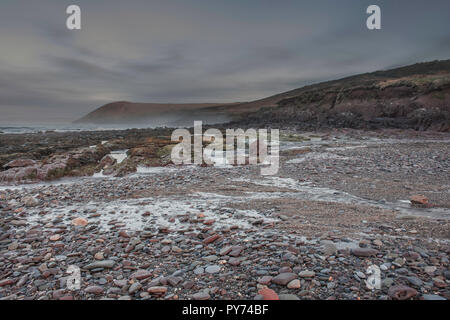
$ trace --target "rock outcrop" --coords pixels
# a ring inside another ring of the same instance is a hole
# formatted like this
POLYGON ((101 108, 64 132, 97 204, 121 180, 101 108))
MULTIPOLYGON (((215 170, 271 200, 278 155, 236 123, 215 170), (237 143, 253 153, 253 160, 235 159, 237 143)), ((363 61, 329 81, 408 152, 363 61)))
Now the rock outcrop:
POLYGON ((287 93, 272 106, 265 107, 257 111, 246 114, 245 119, 238 122, 247 126, 289 126, 306 129, 329 128, 348 128, 367 129, 394 128, 450 132, 450 60, 412 65, 402 68, 365 74, 305 87, 287 93))
POLYGON ((110 151, 104 148, 82 148, 66 153, 60 154, 56 154, 38 161, 26 159, 13 161, 5 165, 6 170, 0 172, 0 182, 20 182, 24 183, 28 182, 52 180, 69 175, 83 175, 78 173, 74 170, 96 164, 101 159, 110 151))

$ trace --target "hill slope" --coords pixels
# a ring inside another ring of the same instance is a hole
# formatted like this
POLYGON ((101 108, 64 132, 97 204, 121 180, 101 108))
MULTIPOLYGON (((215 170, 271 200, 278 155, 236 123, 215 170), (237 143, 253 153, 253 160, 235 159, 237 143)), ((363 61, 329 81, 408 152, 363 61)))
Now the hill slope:
POLYGON ((211 103, 177 104, 140 103, 129 102, 124 101, 115 102, 109 103, 95 110, 78 120, 74 121, 74 123, 114 124, 139 123, 158 118, 159 119, 168 119, 175 120, 182 117, 191 116, 202 113, 204 109, 217 106, 224 106, 223 104, 211 103))
POLYGON ((235 120, 244 125, 264 126, 271 125, 290 125, 298 127, 313 128, 326 126, 338 127, 375 128, 381 127, 412 128, 423 130, 430 129, 442 131, 450 131, 450 60, 414 64, 390 70, 367 73, 307 86, 251 102, 228 104, 163 104, 116 102, 105 105, 76 121, 78 123, 135 123, 151 118, 175 116, 179 118, 190 119, 218 118, 222 116, 235 120))
MULTIPOLYGON (((256 102, 241 105, 242 109, 249 109, 241 123, 247 126, 275 126, 282 127, 287 125, 299 128, 310 129, 322 127, 343 127, 376 129, 377 128, 412 128, 418 130, 425 130, 450 131, 450 60, 416 64, 405 67, 384 71, 379 71, 313 85, 294 90, 256 102), (260 108, 256 111, 252 110, 258 103, 260 108)), ((239 105, 228 107, 235 110, 239 105)))

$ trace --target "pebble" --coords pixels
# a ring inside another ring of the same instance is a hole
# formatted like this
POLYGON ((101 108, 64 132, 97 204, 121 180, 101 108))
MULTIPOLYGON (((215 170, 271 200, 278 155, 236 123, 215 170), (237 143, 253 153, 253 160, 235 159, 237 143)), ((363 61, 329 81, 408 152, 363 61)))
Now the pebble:
POLYGON ((287 288, 292 289, 299 289, 301 286, 300 280, 296 279, 295 279, 291 281, 287 284, 287 288))
POLYGON ((148 293, 154 295, 164 295, 167 291, 167 287, 161 286, 152 286, 154 287, 149 287, 147 290, 148 293))
POLYGON ((388 294, 392 299, 397 300, 406 300, 416 296, 418 294, 416 290, 407 286, 403 285, 399 285, 395 286, 391 286, 388 291, 388 294))
POLYGON ((219 253, 219 254, 223 256, 224 255, 226 255, 231 252, 232 248, 231 246, 227 246, 223 248, 222 248, 219 253))
POLYGON ((210 274, 214 274, 220 272, 220 266, 216 265, 210 265, 205 268, 205 271, 210 274))
POLYGON ((372 242, 375 246, 379 247, 383 246, 383 242, 381 240, 377 239, 376 239, 372 242))
POLYGON ((400 257, 396 258, 392 263, 394 265, 398 267, 402 267, 405 263, 405 259, 400 257))
POLYGON ((103 288, 99 286, 90 286, 88 287, 87 287, 84 291, 88 293, 95 294, 99 295, 103 293, 103 288))
POLYGON ((300 277, 303 278, 311 278, 315 277, 315 273, 314 271, 310 271, 304 270, 306 271, 301 271, 299 274, 300 277))
POLYGON ((216 234, 214 235, 209 237, 205 239, 204 239, 203 243, 205 244, 209 244, 214 242, 221 237, 219 236, 221 235, 216 234))
POLYGON ((202 258, 204 259, 202 260, 205 260, 209 262, 212 262, 218 259, 219 258, 215 255, 210 255, 202 258))
POLYGON ((83 218, 76 218, 72 220, 72 224, 76 226, 86 226, 88 224, 88 220, 87 220, 83 218))
POLYGON ((0 280, 0 287, 8 286, 13 284, 16 282, 12 279, 3 279, 5 280, 0 280))
POLYGON ((104 258, 104 256, 102 252, 97 252, 94 256, 95 259, 98 260, 103 260, 104 258))
POLYGON ((127 281, 125 280, 114 280, 113 283, 115 286, 120 287, 125 287, 123 286, 127 285, 127 281))
POLYGON ((374 256, 379 252, 375 249, 369 248, 355 248, 351 250, 351 252, 352 254, 359 257, 369 257, 374 256))
POLYGON ((199 275, 203 274, 204 273, 204 269, 203 267, 199 267, 195 269, 194 270, 194 274, 199 275))
POLYGON ((432 274, 438 269, 434 266, 426 266, 424 269, 425 272, 429 274, 432 274))
POLYGON ((52 236, 48 239, 51 241, 57 241, 61 239, 61 235, 57 234, 52 236))
POLYGON ((203 291, 196 293, 192 295, 192 298, 195 300, 208 300, 212 297, 206 292, 203 291))
POLYGON ((115 264, 115 261, 111 260, 105 260, 101 261, 97 261, 84 266, 84 269, 90 270, 100 268, 113 268, 115 264))
POLYGON ((324 245, 323 243, 322 250, 321 248, 323 254, 325 254, 327 256, 331 256, 336 255, 338 251, 336 245, 333 243, 325 243, 324 245))
POLYGON ((261 295, 263 300, 280 300, 278 294, 273 290, 268 288, 264 288, 260 290, 259 289, 258 294, 261 295))
POLYGON ((260 278, 259 277, 258 282, 259 284, 266 285, 270 284, 271 280, 272 280, 272 276, 264 276, 260 278))
POLYGON ((133 294, 140 290, 142 287, 142 285, 138 282, 136 282, 132 284, 129 288, 128 292, 129 294, 133 294))
POLYGON ((152 272, 145 270, 138 270, 132 274, 131 277, 132 278, 136 278, 134 279, 141 280, 146 279, 152 276, 152 272))
POLYGON ((417 277, 407 277, 408 282, 412 285, 418 287, 422 286, 423 282, 422 280, 421 280, 417 277))
POLYGON ((297 275, 294 273, 289 272, 287 273, 282 273, 272 278, 272 280, 271 280, 273 283, 285 286, 286 285, 291 281, 297 278, 297 275))

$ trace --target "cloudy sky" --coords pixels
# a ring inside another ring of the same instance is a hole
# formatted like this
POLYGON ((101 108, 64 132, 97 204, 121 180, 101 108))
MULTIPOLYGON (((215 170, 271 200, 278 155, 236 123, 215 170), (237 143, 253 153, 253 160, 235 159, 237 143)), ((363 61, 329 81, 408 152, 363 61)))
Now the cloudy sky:
POLYGON ((450 0, 416 0, 310 0, 160 0, 88 0, 84 1, 46 0, 33 1, 17 0, 1 0, 0 6, 0 123, 71 121, 108 102, 119 100, 142 102, 217 102, 250 101, 312 83, 358 73, 383 69, 424 61, 450 58, 450 0), (382 31, 369 31, 366 27, 366 7, 371 4, 378 4, 382 10, 382 31), (66 29, 66 9, 71 3, 81 6, 82 30, 72 31, 66 29))

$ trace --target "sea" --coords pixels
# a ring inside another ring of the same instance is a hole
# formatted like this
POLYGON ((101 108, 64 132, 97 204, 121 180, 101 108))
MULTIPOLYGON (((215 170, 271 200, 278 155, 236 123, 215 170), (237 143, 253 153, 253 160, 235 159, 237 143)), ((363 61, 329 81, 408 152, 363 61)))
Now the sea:
POLYGON ((91 131, 119 130, 121 130, 136 128, 140 129, 147 128, 154 128, 157 126, 141 125, 137 126, 133 125, 113 125, 75 124, 70 123, 68 124, 26 124, 8 125, 4 125, 0 124, 0 134, 12 134, 35 133, 44 132, 48 131, 61 132, 68 132, 91 131))
POLYGON ((116 130, 158 128, 176 128, 193 127, 195 120, 202 120, 204 124, 217 124, 229 122, 231 118, 227 116, 219 114, 208 116, 203 115, 198 119, 188 116, 180 118, 175 117, 169 118, 159 117, 147 122, 136 124, 77 124, 69 122, 63 123, 38 123, 14 124, 0 123, 0 134, 13 134, 34 133, 50 131, 59 132, 99 131, 116 130))

